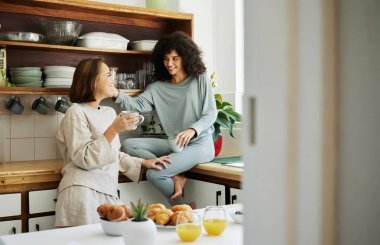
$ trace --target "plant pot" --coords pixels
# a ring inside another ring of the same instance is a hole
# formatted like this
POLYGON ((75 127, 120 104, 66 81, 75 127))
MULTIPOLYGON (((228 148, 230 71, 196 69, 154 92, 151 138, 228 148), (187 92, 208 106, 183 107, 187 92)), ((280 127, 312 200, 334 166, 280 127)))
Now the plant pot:
POLYGON ((152 220, 147 218, 143 221, 134 221, 134 219, 132 219, 125 223, 124 228, 123 237, 124 243, 130 245, 130 244, 147 245, 151 245, 155 244, 156 240, 157 233, 157 229, 153 221, 152 220))
POLYGON ((215 157, 219 155, 221 151, 222 147, 222 137, 220 134, 217 139, 214 142, 215 153, 215 157))

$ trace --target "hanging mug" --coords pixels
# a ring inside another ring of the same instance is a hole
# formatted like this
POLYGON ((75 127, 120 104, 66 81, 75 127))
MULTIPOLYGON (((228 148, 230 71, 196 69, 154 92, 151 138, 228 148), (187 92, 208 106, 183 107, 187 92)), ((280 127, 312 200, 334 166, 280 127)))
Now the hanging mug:
POLYGON ((12 98, 8 101, 6 108, 13 113, 20 114, 23 112, 24 108, 20 101, 20 98, 17 96, 16 96, 12 98))
POLYGON ((40 113, 45 115, 48 114, 49 110, 49 106, 46 103, 45 98, 41 96, 42 97, 40 97, 34 101, 32 105, 32 109, 40 113))
POLYGON ((65 114, 67 110, 71 105, 67 100, 67 98, 66 97, 62 97, 60 100, 59 99, 55 105, 55 110, 64 114, 65 114))

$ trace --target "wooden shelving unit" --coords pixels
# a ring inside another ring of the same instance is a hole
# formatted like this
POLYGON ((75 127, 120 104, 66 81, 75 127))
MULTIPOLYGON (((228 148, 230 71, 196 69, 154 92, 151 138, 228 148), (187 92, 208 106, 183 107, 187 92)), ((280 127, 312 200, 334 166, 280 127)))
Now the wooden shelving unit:
MULTIPOLYGON (((37 88, 29 87, 0 87, 0 94, 23 95, 32 95, 36 94, 41 95, 39 94, 50 95, 67 95, 69 90, 69 88, 51 88, 35 87, 37 88)), ((128 95, 133 96, 139 95, 139 94, 143 92, 143 90, 141 89, 133 89, 129 90, 120 90, 123 92, 128 95)))
MULTIPOLYGON (((44 34, 41 23, 42 21, 57 20, 68 20, 79 21, 83 26, 81 35, 90 32, 102 32, 115 33, 127 38, 130 42, 138 40, 156 40, 176 30, 181 30, 193 37, 193 14, 157 10, 81 0, 32 0, 28 1, 16 0, 0 0, 0 15, 1 31, 14 31, 31 32, 44 34)), ((133 73, 142 68, 142 64, 149 60, 151 52, 126 50, 95 49, 80 47, 23 42, 5 41, 0 41, 0 47, 7 50, 7 67, 41 67, 50 65, 76 66, 80 60, 93 56, 102 56, 108 65, 119 68, 118 72, 127 73, 133 73)), ((68 93, 69 88, 33 88, 11 87, 0 87, 0 94, 37 94, 64 95, 68 93)), ((126 93, 130 95, 136 95, 142 92, 141 90, 127 90, 126 93)))

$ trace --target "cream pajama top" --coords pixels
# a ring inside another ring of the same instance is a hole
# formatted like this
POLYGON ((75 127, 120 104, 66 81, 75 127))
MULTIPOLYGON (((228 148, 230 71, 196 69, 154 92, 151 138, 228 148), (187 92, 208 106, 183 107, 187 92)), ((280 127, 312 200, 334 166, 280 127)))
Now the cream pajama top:
POLYGON ((102 105, 99 109, 83 104, 74 103, 67 111, 62 120, 57 133, 58 147, 62 155, 64 162, 62 173, 63 177, 58 188, 58 194, 64 189, 71 186, 84 186, 105 194, 117 197, 118 178, 119 171, 136 183, 139 179, 141 170, 141 163, 143 159, 130 156, 120 151, 121 144, 118 135, 113 140, 110 145, 102 133, 112 124, 117 115, 113 108, 102 105))

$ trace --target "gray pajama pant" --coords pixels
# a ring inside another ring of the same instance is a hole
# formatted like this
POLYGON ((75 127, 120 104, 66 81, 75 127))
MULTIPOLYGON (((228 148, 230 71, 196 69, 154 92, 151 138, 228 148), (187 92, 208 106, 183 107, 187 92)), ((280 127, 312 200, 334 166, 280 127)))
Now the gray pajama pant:
POLYGON ((177 153, 172 152, 170 145, 167 139, 149 138, 133 138, 125 140, 122 144, 122 150, 130 155, 146 159, 150 159, 159 157, 169 155, 171 160, 171 164, 167 164, 168 167, 159 171, 152 169, 148 169, 146 174, 147 178, 168 200, 172 205, 183 204, 184 200, 182 197, 172 202, 170 198, 174 193, 174 184, 171 177, 184 172, 192 168, 198 164, 211 161, 214 157, 214 147, 212 137, 212 135, 207 135, 189 143, 181 152, 177 153))

